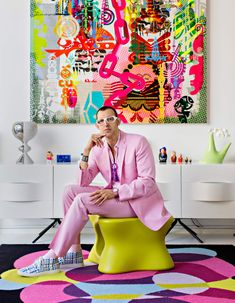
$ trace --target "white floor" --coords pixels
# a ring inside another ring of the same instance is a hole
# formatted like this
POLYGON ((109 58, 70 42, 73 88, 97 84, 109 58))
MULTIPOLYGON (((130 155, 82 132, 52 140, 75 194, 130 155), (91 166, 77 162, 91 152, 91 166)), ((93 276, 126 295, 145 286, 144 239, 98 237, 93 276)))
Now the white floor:
MULTIPOLYGON (((193 229, 202 240, 203 240, 204 244, 230 244, 235 245, 235 239, 234 232, 235 234, 235 229, 227 228, 222 228, 218 229, 214 228, 201 228, 194 227, 193 229)), ((2 228, 0 231, 0 244, 30 244, 38 235, 41 229, 18 229, 2 228)), ((183 228, 176 226, 169 234, 166 239, 166 244, 191 244, 196 245, 200 243, 187 232, 183 228)), ((50 243, 57 228, 52 228, 35 243, 40 244, 46 244, 50 243)), ((94 235, 90 233, 85 233, 87 234, 82 234, 82 243, 85 244, 94 243, 94 235)))

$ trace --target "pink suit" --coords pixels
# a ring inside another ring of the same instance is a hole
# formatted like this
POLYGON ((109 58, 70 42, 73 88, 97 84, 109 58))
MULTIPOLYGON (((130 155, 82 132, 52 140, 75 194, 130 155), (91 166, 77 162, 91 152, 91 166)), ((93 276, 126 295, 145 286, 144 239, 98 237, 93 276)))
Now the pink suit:
POLYGON ((111 175, 111 168, 108 144, 105 142, 102 148, 95 146, 92 151, 89 157, 89 164, 88 169, 84 170, 79 169, 78 180, 78 185, 72 185, 66 188, 63 199, 65 217, 56 234, 50 246, 58 256, 64 256, 71 245, 77 243, 78 236, 88 220, 88 214, 99 214, 106 217, 137 217, 148 227, 153 230, 157 230, 161 228, 171 216, 171 215, 164 206, 163 199, 155 181, 155 166, 154 159, 151 148, 145 137, 134 134, 128 134, 120 131, 119 140, 115 146, 117 157, 118 170, 120 178, 119 198, 106 201, 100 206, 95 205, 90 200, 90 193, 100 188, 91 186, 90 184, 99 172, 107 182, 106 188, 112 188, 111 175))

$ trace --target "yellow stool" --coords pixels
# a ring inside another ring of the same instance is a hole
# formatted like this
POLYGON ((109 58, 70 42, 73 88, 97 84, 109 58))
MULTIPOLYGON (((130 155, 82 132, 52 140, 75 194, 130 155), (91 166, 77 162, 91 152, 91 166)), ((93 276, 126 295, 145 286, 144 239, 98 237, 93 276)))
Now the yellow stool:
POLYGON ((100 230, 99 223, 100 216, 98 215, 89 215, 89 218, 94 229, 95 235, 95 241, 94 245, 93 245, 88 257, 88 261, 98 264, 99 264, 100 258, 100 256, 104 248, 104 239, 102 235, 100 230))
POLYGON ((165 237, 174 220, 172 216, 159 231, 154 231, 148 228, 137 218, 103 218, 99 217, 95 219, 92 219, 96 234, 96 241, 88 257, 89 261, 99 264, 98 270, 103 273, 109 273, 111 274, 142 270, 166 270, 174 267, 174 264, 165 244, 165 237))

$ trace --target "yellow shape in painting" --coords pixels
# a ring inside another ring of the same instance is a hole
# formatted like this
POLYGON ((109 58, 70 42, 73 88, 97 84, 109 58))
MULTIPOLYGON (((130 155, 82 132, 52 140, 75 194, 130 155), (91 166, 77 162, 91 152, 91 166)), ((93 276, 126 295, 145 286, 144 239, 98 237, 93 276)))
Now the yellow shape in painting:
MULTIPOLYGON (((43 63, 43 59, 46 58, 46 53, 45 55, 44 49, 47 45, 47 43, 46 39, 41 36, 40 35, 41 32, 46 33, 47 31, 47 26, 44 22, 44 17, 43 13, 39 7, 35 7, 35 15, 32 19, 33 24, 32 39, 32 50, 35 55, 35 60, 38 65, 45 68, 45 64, 43 63)), ((42 3, 40 2, 42 1, 37 1, 38 4, 42 3)))
POLYGON ((121 300, 136 299, 140 297, 141 296, 143 295, 133 294, 106 294, 108 295, 105 294, 101 295, 93 295, 92 298, 95 299, 101 299, 110 300, 108 299, 112 300, 116 299, 117 300, 121 300))
POLYGON ((23 277, 18 275, 17 273, 17 269, 11 269, 1 274, 1 278, 8 281, 25 284, 33 284, 46 281, 59 281, 57 280, 62 281, 68 282, 74 284, 78 283, 78 281, 72 280, 65 276, 65 272, 61 272, 54 274, 44 275, 36 277, 23 277))
POLYGON ((160 87, 159 88, 159 120, 164 119, 165 114, 164 113, 164 87, 163 89, 165 79, 164 77, 163 70, 163 66, 162 63, 159 69, 159 75, 158 79, 160 87))
POLYGON ((32 36, 33 42, 33 51, 35 55, 35 60, 38 65, 42 67, 45 67, 45 64, 43 63, 43 59, 47 57, 46 56, 43 50, 47 45, 47 42, 45 38, 40 37, 40 32, 38 29, 34 29, 33 32, 33 38, 32 36))
POLYGON ((227 290, 235 292, 235 280, 231 279, 227 279, 225 280, 217 281, 208 283, 208 284, 211 288, 215 288, 227 290))
MULTIPOLYGON (((133 3, 134 1, 127 0, 126 2, 126 6, 124 10, 125 18, 125 19, 128 24, 132 21, 130 20, 136 19, 139 15, 138 13, 137 15, 137 10, 133 8, 133 3)), ((137 6, 136 4, 138 3, 135 3, 135 7, 137 6)))

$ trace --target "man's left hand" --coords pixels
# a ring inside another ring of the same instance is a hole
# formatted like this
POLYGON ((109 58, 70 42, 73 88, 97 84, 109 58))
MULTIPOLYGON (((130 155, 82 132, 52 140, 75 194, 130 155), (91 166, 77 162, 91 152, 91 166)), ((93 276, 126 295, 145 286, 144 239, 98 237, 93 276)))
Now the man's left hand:
POLYGON ((94 192, 90 195, 91 199, 92 202, 93 200, 95 205, 96 203, 99 207, 101 205, 107 200, 115 198, 118 195, 115 193, 110 189, 102 189, 94 192))

